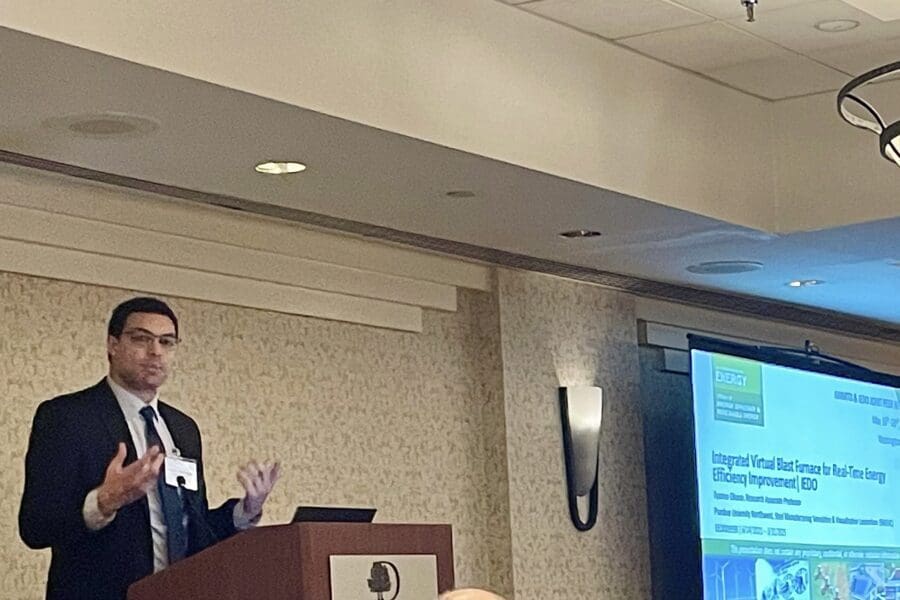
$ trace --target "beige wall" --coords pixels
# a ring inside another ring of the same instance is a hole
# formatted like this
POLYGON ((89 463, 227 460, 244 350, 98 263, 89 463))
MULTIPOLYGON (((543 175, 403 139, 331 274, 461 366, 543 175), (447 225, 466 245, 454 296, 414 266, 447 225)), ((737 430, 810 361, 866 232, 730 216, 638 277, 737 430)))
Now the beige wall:
MULTIPOLYGON (((638 370, 633 298, 624 294, 535 274, 500 270, 497 294, 462 291, 457 313, 426 311, 423 332, 418 334, 173 298, 186 342, 179 350, 176 375, 165 389, 165 397, 197 418, 205 437, 212 501, 219 501, 238 490, 232 467, 249 456, 282 458, 286 475, 272 498, 267 522, 283 522, 298 502, 378 506, 384 521, 450 522, 454 527, 457 581, 489 587, 521 599, 585 599, 638 582, 642 598, 649 589, 640 430, 636 401, 638 370), (600 502, 600 527, 579 535, 568 523, 555 390, 562 383, 599 383, 607 392, 602 469, 605 475, 600 502)), ((7 497, 17 498, 21 489, 22 459, 34 406, 43 398, 95 382, 104 371, 103 331, 109 309, 130 293, 116 289, 0 273, 4 313, 0 325, 3 354, 13 360, 0 362, 0 381, 7 401, 0 410, 0 421, 10 433, 1 476, 7 497)), ((10 503, 0 531, 0 559, 13 598, 39 598, 46 554, 27 551, 15 536, 15 504, 10 503)))
MULTIPOLYGON (((383 521, 452 522, 458 583, 487 586, 518 599, 578 600, 633 584, 637 572, 641 598, 649 591, 645 505, 637 396, 638 369, 633 297, 619 293, 535 274, 500 270, 496 293, 462 291, 456 313, 426 311, 421 334, 174 298, 170 300, 180 316, 185 344, 179 348, 176 373, 164 390, 164 397, 197 418, 205 439, 212 502, 238 492, 233 466, 250 456, 282 459, 286 475, 273 495, 266 521, 287 521, 295 505, 302 502, 378 506, 383 521), (577 533, 568 522, 556 401, 558 385, 600 383, 606 392, 599 527, 586 534, 577 533)), ((39 400, 95 382, 105 371, 104 328, 110 307, 132 294, 122 290, 0 272, 0 300, 5 308, 0 326, 0 350, 11 360, 0 361, 0 385, 7 400, 0 409, 0 421, 8 432, 0 480, 7 497, 18 498, 21 491, 22 461, 33 411, 39 400)), ((40 598, 47 554, 27 550, 15 536, 16 503, 6 503, 0 535, 0 575, 11 598, 40 598)))
MULTIPOLYGON (((449 522, 454 526, 457 582, 490 587, 521 600, 568 600, 614 598, 626 588, 642 599, 649 594, 648 545, 638 393, 639 373, 635 319, 652 313, 690 326, 691 311, 668 305, 646 306, 627 294, 531 273, 499 270, 495 292, 461 291, 457 313, 426 310, 421 334, 176 298, 171 300, 182 319, 185 345, 179 349, 177 371, 164 396, 196 417, 205 437, 212 501, 238 492, 233 466, 251 456, 284 460, 286 476, 272 497, 266 522, 287 521, 296 503, 307 502, 378 506, 381 521, 449 522), (559 384, 600 384, 605 391, 599 526, 588 533, 577 533, 568 521, 556 399, 559 384)), ((41 598, 47 553, 28 551, 17 538, 15 524, 25 446, 34 408, 43 398, 95 382, 104 372, 103 333, 109 308, 131 293, 117 289, 0 272, 0 392, 0 423, 8 435, 1 444, 0 487, 7 498, 0 521, 0 574, 5 598, 41 598)), ((718 323, 708 317, 703 323, 725 327, 730 319, 720 314, 718 323)), ((848 339, 859 352, 866 344, 848 339)))
MULTIPOLYGON (((164 396, 197 418, 205 437, 212 501, 238 492, 233 467, 251 456, 282 459, 287 475, 272 498, 266 521, 285 522, 300 502, 378 506, 380 520, 446 522, 454 526, 457 582, 490 587, 521 600, 570 600, 649 596, 647 524, 638 396, 637 318, 790 344, 808 334, 825 336, 826 349, 849 348, 851 358, 900 365, 900 348, 643 299, 589 285, 531 273, 497 269, 495 283, 476 290, 479 279, 446 264, 440 279, 454 288, 456 311, 421 305, 421 325, 412 331, 308 316, 309 305, 299 301, 283 307, 296 313, 215 302, 216 298, 171 298, 183 321, 184 345, 179 351, 177 371, 164 396), (600 384, 605 390, 599 526, 587 534, 577 533, 568 521, 556 397, 559 384, 600 384)), ((0 507, 0 598, 41 598, 47 553, 28 551, 16 536, 15 523, 22 478, 22 461, 34 407, 44 398, 93 383, 105 372, 104 325, 111 307, 132 293, 105 283, 108 273, 81 268, 82 284, 13 273, 0 252, 0 421, 7 435, 0 443, 0 488, 9 500, 0 507)), ((152 198, 124 198, 131 193, 62 182, 47 184, 68 202, 55 202, 45 187, 5 184, 3 201, 24 204, 47 198, 45 222, 102 192, 138 207, 116 213, 132 217, 151 206, 152 198)), ((417 272, 435 275, 436 257, 416 253, 360 240, 348 241, 361 257, 391 251, 375 262, 352 266, 406 278, 417 272)), ((316 240, 302 244, 305 253, 334 247, 334 254, 305 257, 334 264, 347 257, 335 240, 316 240)), ((169 226, 185 222, 176 204, 160 211, 159 222, 169 226)), ((59 240, 9 239, 12 248, 44 247, 59 240)), ((330 293, 346 295, 339 272, 322 284, 330 293)), ((166 283, 144 276, 140 282, 144 293, 162 289, 166 283)), ((209 268, 196 262, 186 263, 186 282, 209 268)), ((88 250, 74 241, 58 250, 68 256, 88 250)), ((141 257, 134 257, 130 276, 146 274, 141 257)), ((21 268, 38 268, 23 250, 21 268)), ((290 235, 284 230, 284 243, 277 256, 287 255, 290 235)), ((197 233, 185 230, 178 239, 186 245, 197 233)), ((263 239, 246 229, 249 241, 263 239)), ((406 296, 390 300, 404 306, 406 296)))
POLYGON ((529 273, 500 271, 499 292, 509 463, 510 512, 515 590, 517 599, 592 600, 598 598, 650 598, 645 488, 638 389, 639 370, 633 296, 596 287, 529 273), (598 525, 586 533, 577 532, 569 521, 556 393, 560 385, 600 385, 604 391, 598 525))

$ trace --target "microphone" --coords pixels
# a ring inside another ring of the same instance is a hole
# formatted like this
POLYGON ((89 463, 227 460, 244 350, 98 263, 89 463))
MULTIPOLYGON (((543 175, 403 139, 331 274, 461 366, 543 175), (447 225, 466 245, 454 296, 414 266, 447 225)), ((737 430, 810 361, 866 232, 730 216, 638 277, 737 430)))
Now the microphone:
POLYGON ((179 475, 176 480, 182 500, 184 513, 189 516, 189 522, 192 521, 198 525, 206 535, 208 539, 208 543, 198 544, 197 552, 206 548, 218 542, 218 537, 214 532, 207 521, 204 514, 196 504, 196 499, 193 493, 185 487, 186 483, 184 476, 179 475))
POLYGON ((186 515, 189 511, 189 502, 187 496, 187 491, 188 491, 185 487, 186 483, 185 476, 179 475, 176 480, 178 486, 179 494, 181 498, 182 502, 182 508, 186 515))

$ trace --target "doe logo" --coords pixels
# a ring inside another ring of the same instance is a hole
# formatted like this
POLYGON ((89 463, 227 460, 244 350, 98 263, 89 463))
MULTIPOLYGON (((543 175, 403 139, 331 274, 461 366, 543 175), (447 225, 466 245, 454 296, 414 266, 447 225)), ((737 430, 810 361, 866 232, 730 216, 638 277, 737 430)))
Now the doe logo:
POLYGON ((762 365, 757 361, 719 354, 714 354, 712 358, 713 362, 714 415, 717 420, 764 426, 764 409, 761 379, 762 365))

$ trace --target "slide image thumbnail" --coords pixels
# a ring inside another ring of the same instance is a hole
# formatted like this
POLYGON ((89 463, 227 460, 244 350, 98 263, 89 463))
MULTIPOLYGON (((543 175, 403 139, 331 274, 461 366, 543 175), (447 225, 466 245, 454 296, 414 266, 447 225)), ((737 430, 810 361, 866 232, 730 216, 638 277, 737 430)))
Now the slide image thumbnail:
POLYGON ((812 600, 900 600, 900 568, 893 564, 875 563, 855 563, 843 561, 817 563, 814 569, 811 584, 813 589, 812 600))
POLYGON ((705 593, 705 600, 810 600, 810 567, 808 561, 794 560, 784 560, 727 556, 707 556, 704 561, 705 593))

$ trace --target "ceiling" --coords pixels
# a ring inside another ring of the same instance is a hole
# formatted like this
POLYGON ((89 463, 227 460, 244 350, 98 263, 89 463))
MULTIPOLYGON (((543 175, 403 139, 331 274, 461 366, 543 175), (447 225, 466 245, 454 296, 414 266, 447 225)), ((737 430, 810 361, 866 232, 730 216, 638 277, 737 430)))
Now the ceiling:
POLYGON ((5 28, 0 28, 0 81, 4 82, 4 107, 0 117, 0 150, 158 183, 314 213, 575 266, 699 288, 753 296, 856 316, 895 326, 900 325, 900 217, 819 231, 774 235, 419 140, 5 28), (144 134, 98 136, 75 133, 59 123, 62 116, 118 112, 152 119, 156 128, 144 134), (281 178, 257 174, 252 165, 269 156, 296 157, 310 165, 305 173, 281 178), (759 261, 763 269, 744 274, 704 275, 685 270, 696 263, 727 260, 759 261), (564 239, 557 234, 572 229, 599 229, 603 236, 579 240, 564 239), (793 279, 824 279, 825 285, 798 289, 786 285, 793 279), (450 190, 469 190, 475 197, 456 198, 445 195, 450 190))
POLYGON ((746 13, 739 0, 502 0, 519 9, 602 38, 670 65, 685 69, 759 98, 779 100, 840 89, 851 77, 900 58, 900 2, 889 0, 759 0, 756 22, 747 22, 746 13), (857 22, 858 26, 848 31, 828 33, 815 28, 818 23, 847 20, 857 22))

